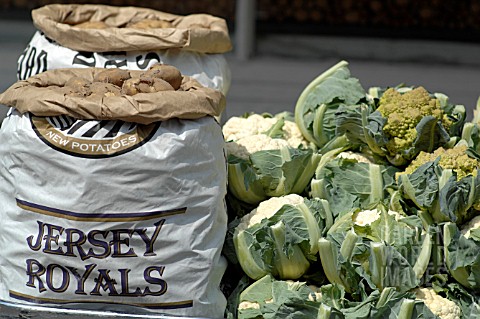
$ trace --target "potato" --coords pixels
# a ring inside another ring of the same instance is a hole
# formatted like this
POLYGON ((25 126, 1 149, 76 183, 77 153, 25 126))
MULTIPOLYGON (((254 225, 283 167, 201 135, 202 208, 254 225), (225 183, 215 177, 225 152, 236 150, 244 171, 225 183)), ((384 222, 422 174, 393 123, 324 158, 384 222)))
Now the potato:
POLYGON ((126 26, 130 28, 141 29, 164 28, 174 28, 173 24, 168 21, 164 20, 146 19, 137 22, 131 23, 126 26))
MULTIPOLYGON (((87 95, 86 93, 82 93, 77 91, 71 87, 65 86, 63 87, 55 87, 55 92, 63 94, 64 96, 77 97, 83 97, 87 95)), ((53 88, 52 86, 49 88, 53 88)))
POLYGON ((129 79, 131 77, 129 71, 115 68, 112 69, 106 69, 106 70, 99 73, 94 77, 94 82, 99 82, 110 83, 115 85, 121 88, 125 80, 129 79))
POLYGON ((169 83, 176 90, 180 88, 183 78, 181 72, 175 67, 170 65, 160 64, 158 63, 149 68, 143 75, 143 76, 163 79, 169 83))
POLYGON ((86 96, 90 94, 90 83, 91 82, 86 79, 79 77, 72 77, 65 83, 63 92, 64 91, 67 95, 76 96, 86 96))
POLYGON ((118 96, 122 95, 121 88, 115 85, 110 83, 98 82, 94 82, 89 85, 90 93, 91 91, 90 97, 103 97, 114 96, 118 96))
POLYGON ((73 26, 73 27, 85 29, 105 29, 110 27, 109 25, 104 22, 100 21, 88 21, 74 25, 73 26))
POLYGON ((123 94, 130 95, 134 95, 140 93, 151 93, 165 91, 173 91, 174 89, 169 83, 163 80, 158 78, 141 77, 139 78, 132 78, 125 81, 122 87, 123 94))

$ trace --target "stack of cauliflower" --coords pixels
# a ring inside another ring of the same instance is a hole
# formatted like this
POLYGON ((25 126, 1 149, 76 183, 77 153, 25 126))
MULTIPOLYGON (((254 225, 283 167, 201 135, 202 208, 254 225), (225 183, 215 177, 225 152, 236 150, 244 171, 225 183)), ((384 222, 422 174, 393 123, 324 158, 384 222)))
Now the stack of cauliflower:
POLYGON ((420 86, 373 87, 365 91, 357 78, 351 77, 347 62, 341 61, 318 76, 302 92, 292 113, 287 111, 274 115, 252 113, 228 119, 223 126, 229 170, 227 203, 230 222, 224 252, 230 262, 222 285, 229 298, 226 314, 228 319, 291 318, 428 318, 454 319, 480 318, 480 101, 469 122, 464 105, 451 104, 446 94, 430 92, 420 86))

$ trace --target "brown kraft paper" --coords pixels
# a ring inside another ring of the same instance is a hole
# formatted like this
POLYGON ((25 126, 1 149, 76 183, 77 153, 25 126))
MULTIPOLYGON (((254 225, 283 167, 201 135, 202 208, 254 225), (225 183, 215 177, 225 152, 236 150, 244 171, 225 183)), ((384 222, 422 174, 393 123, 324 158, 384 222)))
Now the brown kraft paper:
MULTIPOLYGON (((70 68, 68 69, 56 69, 47 71, 15 83, 0 95, 0 104, 13 107, 23 114, 29 112, 37 116, 53 116, 66 115, 77 119, 90 120, 120 120, 142 124, 148 124, 158 121, 162 121, 174 118, 185 119, 197 119, 208 115, 219 116, 225 108, 226 102, 224 95, 219 91, 205 87, 190 77, 184 76, 180 89, 175 91, 166 91, 151 93, 139 93, 134 95, 110 96, 98 98, 67 96, 60 90, 70 78, 77 76, 92 82, 97 73, 106 70, 102 68, 70 68)), ((138 77, 143 71, 130 71, 131 77, 138 77)))
POLYGON ((206 14, 193 14, 185 16, 176 15, 146 8, 134 7, 118 7, 105 5, 51 4, 39 8, 32 11, 32 18, 34 25, 48 37, 65 47, 78 51, 100 52, 121 51, 142 51, 180 48, 184 50, 210 54, 227 52, 231 50, 232 46, 229 36, 227 24, 224 19, 206 14), (165 28, 137 29, 125 27, 129 22, 137 22, 145 19, 153 19, 170 21, 174 28, 165 28), (87 21, 102 21, 113 27, 103 29, 83 29, 72 26, 87 21))

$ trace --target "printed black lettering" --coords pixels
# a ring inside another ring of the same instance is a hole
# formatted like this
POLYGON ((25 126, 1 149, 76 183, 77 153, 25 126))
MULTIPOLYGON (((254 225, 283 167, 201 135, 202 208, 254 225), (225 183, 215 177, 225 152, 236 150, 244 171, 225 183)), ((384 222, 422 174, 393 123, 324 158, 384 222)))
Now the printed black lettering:
POLYGON ((115 287, 116 281, 109 276, 109 274, 110 270, 104 269, 98 269, 99 274, 98 277, 94 280, 96 284, 94 288, 89 294, 94 295, 101 296, 100 289, 103 289, 103 291, 109 291, 108 295, 111 296, 117 296, 118 294, 115 287))
POLYGON ((57 293, 61 293, 66 291, 69 285, 70 281, 70 276, 68 270, 64 267, 60 265, 56 264, 49 264, 46 269, 46 283, 50 290, 57 293), (59 288, 54 286, 54 282, 60 282, 59 288), (60 274, 55 274, 55 269, 58 269, 60 272, 60 274))
POLYGON ((39 221, 37 221, 38 226, 39 224, 39 229, 37 237, 35 243, 33 243, 34 236, 32 235, 27 238, 27 243, 31 250, 37 251, 41 248, 42 244, 42 239, 44 235, 44 231, 43 222, 39 221))
POLYGON ((37 59, 37 69, 35 74, 38 74, 43 72, 47 70, 48 69, 47 64, 47 51, 46 53, 43 49, 38 56, 37 59))
POLYGON ((146 268, 144 272, 144 278, 146 282, 160 286, 160 289, 157 291, 151 291, 149 287, 146 287, 143 294, 145 296, 158 296, 162 295, 167 291, 168 287, 167 283, 166 281, 162 279, 157 277, 152 277, 151 273, 156 271, 159 275, 160 278, 163 275, 163 274, 165 267, 163 266, 151 266, 147 268, 146 268))
POLYGON ((25 74, 24 72, 23 78, 26 79, 32 76, 33 70, 33 69, 35 65, 36 47, 31 47, 30 51, 27 58, 25 62, 25 74))
POLYGON ((96 59, 93 52, 78 52, 74 57, 72 62, 72 66, 76 64, 90 67, 94 67, 96 64, 96 59))
POLYGON ((122 245, 126 245, 128 248, 130 242, 129 238, 123 238, 122 240, 122 234, 127 234, 131 238, 133 234, 134 230, 130 229, 119 229, 115 230, 111 230, 113 237, 111 243, 113 250, 111 257, 137 257, 132 247, 126 252, 122 252, 122 245))
POLYGON ((117 68, 126 67, 127 65, 127 60, 125 59, 121 60, 118 60, 120 61, 114 60, 109 60, 105 62, 104 67, 105 68, 117 68))
POLYGON ((25 80, 23 73, 22 73, 24 68, 23 65, 24 62, 28 52, 30 48, 30 46, 29 44, 20 56, 18 60, 17 67, 17 79, 20 80, 25 80))
POLYGON ((26 284, 28 286, 34 288, 36 288, 35 283, 36 279, 38 282, 38 288, 40 293, 45 291, 48 289, 46 289, 42 280, 39 276, 42 276, 46 271, 45 267, 36 260, 34 259, 27 259, 26 262, 27 264, 26 269, 26 273, 29 279, 28 280, 26 284))
POLYGON ((21 55, 18 60, 17 69, 17 78, 20 80, 24 80, 33 75, 38 74, 47 70, 47 51, 41 50, 37 56, 37 48, 28 45, 27 47, 21 55))
POLYGON ((137 232, 144 242, 146 247, 145 250, 144 256, 153 256, 157 255, 152 251, 154 250, 153 246, 164 223, 165 223, 165 219, 163 219, 153 224, 156 226, 151 238, 150 239, 146 233, 147 229, 146 228, 140 229, 135 229, 135 232, 137 232))
POLYGON ((150 62, 153 60, 157 60, 155 61, 160 62, 160 58, 157 53, 152 52, 150 52, 146 54, 143 62, 141 62, 141 61, 143 57, 142 55, 138 55, 136 58, 136 63, 138 68, 142 70, 146 69, 150 64, 150 62))

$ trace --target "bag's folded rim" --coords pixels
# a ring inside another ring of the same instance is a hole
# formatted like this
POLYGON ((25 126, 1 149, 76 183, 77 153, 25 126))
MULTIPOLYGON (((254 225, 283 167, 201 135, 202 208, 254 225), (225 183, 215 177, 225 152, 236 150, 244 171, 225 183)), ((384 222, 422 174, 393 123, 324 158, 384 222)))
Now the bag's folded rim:
MULTIPOLYGON (((57 116, 64 115, 83 120, 119 120, 143 124, 149 124, 174 118, 185 119, 196 119, 206 116, 219 116, 225 108, 226 102, 225 97, 220 91, 205 87, 191 77, 183 76, 181 89, 174 91, 166 91, 151 93, 141 93, 134 95, 109 96, 98 98, 87 98, 66 95, 61 89, 71 77, 80 77, 92 82, 96 75, 106 69, 100 68, 65 68, 49 70, 24 80, 16 82, 0 95, 0 104, 15 108, 21 113, 30 113, 36 116, 57 116)), ((130 70, 132 77, 137 77, 144 71, 136 71, 130 70)))
POLYGON ((49 38, 61 45, 76 51, 97 52, 126 51, 143 51, 179 48, 184 50, 210 54, 226 53, 232 49, 228 28, 225 19, 202 13, 182 16, 151 9, 131 6, 123 7, 105 5, 83 4, 49 4, 31 11, 33 24, 49 38), (175 27, 169 28, 136 29, 125 27, 129 22, 136 22, 143 19, 167 20, 175 27), (83 29, 74 26, 85 21, 101 21, 113 26, 105 29, 83 29))

